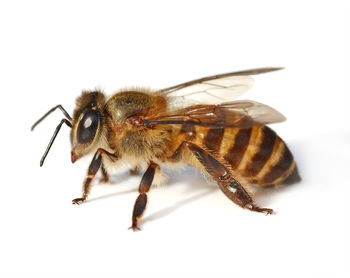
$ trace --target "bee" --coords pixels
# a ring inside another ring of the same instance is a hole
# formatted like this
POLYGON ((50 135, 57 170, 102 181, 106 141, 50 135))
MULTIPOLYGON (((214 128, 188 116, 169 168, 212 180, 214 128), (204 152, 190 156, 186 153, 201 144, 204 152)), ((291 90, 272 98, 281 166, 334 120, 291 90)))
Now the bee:
POLYGON ((300 177, 292 154, 284 142, 267 124, 281 122, 286 119, 281 113, 264 104, 247 100, 234 100, 251 87, 253 80, 251 76, 278 70, 282 68, 261 68, 206 77, 160 90, 153 90, 136 88, 120 90, 108 99, 101 90, 83 91, 81 96, 77 98, 72 118, 61 105, 54 106, 32 126, 32 130, 53 111, 60 109, 65 116, 57 127, 40 162, 41 167, 62 125, 65 124, 71 128, 71 163, 88 154, 94 154, 82 186, 82 197, 72 200, 72 204, 80 204, 87 200, 96 174, 100 169, 103 181, 107 182, 109 178, 108 171, 124 162, 131 166, 134 173, 139 169, 145 169, 138 189, 139 193, 133 208, 131 229, 139 231, 139 224, 146 207, 150 188, 161 174, 163 168, 181 167, 187 165, 197 168, 204 174, 216 182, 223 193, 236 204, 243 208, 253 211, 270 214, 274 211, 269 208, 258 207, 245 185, 252 185, 263 187, 285 185, 300 181, 300 177))

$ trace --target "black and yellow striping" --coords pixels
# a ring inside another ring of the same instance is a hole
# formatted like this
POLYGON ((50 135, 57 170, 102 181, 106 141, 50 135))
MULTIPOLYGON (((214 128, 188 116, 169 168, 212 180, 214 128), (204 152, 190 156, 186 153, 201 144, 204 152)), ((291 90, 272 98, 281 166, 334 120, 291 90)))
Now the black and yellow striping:
POLYGON ((266 126, 254 126, 250 128, 207 128, 198 126, 194 127, 187 127, 183 125, 180 132, 185 136, 187 140, 212 151, 222 158, 239 176, 243 176, 249 182, 258 186, 267 186, 293 183, 299 181, 300 179, 293 156, 287 146, 277 134, 273 130, 266 126))

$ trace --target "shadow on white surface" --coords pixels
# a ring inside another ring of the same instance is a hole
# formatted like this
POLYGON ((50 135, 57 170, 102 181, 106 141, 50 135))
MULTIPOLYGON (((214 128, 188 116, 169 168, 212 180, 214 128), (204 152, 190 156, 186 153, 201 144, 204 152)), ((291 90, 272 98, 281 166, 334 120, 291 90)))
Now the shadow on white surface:
POLYGON ((217 191, 219 189, 217 189, 213 187, 212 188, 208 188, 208 190, 203 191, 198 194, 195 195, 176 202, 176 203, 168 207, 162 209, 150 215, 144 217, 142 221, 142 225, 141 226, 146 223, 154 221, 164 217, 167 216, 180 208, 189 204, 197 200, 204 198, 217 191))

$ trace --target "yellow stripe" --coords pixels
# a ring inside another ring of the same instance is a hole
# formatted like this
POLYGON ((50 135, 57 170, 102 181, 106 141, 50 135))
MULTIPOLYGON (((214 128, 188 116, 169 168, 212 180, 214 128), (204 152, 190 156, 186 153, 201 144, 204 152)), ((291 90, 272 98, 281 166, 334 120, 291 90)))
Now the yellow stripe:
POLYGON ((280 177, 276 180, 275 179, 274 184, 276 184, 276 185, 281 183, 285 179, 293 172, 296 166, 296 164, 294 160, 293 161, 292 163, 286 172, 280 177))
POLYGON ((283 156, 285 148, 285 145, 282 140, 278 137, 277 136, 273 150, 269 159, 261 170, 257 175, 256 178, 259 180, 263 179, 266 174, 268 174, 271 168, 278 163, 283 156))
POLYGON ((229 152, 233 145, 235 141, 235 138, 239 130, 238 128, 232 129, 226 128, 224 132, 224 135, 220 146, 219 153, 221 157, 223 157, 229 152))
POLYGON ((237 169, 241 171, 245 170, 248 163, 250 163, 254 155, 259 151, 259 147, 262 141, 263 137, 263 135, 262 128, 258 126, 252 128, 252 130, 248 146, 239 165, 238 165, 237 169))

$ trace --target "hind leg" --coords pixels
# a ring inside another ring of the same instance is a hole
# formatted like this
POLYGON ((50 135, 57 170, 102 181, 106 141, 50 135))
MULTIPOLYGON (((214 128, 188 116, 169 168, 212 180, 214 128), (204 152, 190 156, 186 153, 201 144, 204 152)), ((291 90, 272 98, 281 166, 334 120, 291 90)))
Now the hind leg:
POLYGON ((183 142, 179 148, 174 155, 176 157, 180 155, 182 149, 185 148, 189 149, 212 177, 218 184, 220 188, 226 196, 238 205, 249 210, 268 214, 272 214, 273 210, 268 208, 261 208, 257 206, 252 198, 240 183, 234 178, 229 170, 221 163, 210 154, 198 146, 190 142, 183 142))

